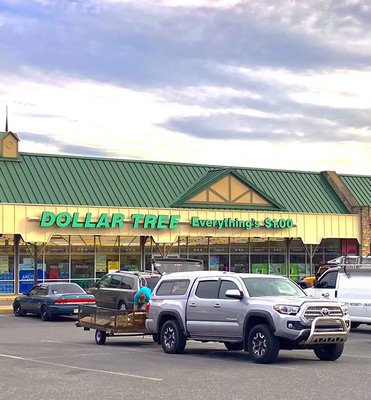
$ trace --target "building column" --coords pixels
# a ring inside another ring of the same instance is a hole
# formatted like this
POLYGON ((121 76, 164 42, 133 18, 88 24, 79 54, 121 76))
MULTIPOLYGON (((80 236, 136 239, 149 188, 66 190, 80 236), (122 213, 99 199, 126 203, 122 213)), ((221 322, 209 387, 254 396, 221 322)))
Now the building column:
POLYGON ((370 254, 371 252, 371 222, 370 207, 366 206, 362 206, 361 208, 360 206, 360 223, 361 235, 360 252, 359 256, 366 256, 370 254))
POLYGON ((18 234, 14 235, 14 292, 15 294, 19 294, 19 260, 20 252, 19 248, 20 240, 20 236, 21 235, 18 234))

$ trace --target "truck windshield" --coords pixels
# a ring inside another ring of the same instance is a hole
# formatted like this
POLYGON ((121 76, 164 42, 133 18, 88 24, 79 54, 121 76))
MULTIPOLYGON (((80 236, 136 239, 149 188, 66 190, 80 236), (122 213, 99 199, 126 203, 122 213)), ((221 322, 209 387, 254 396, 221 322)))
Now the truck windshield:
POLYGON ((267 277, 262 278, 256 277, 249 278, 243 278, 244 283, 251 297, 274 296, 284 296, 307 297, 304 291, 294 283, 287 279, 271 277, 267 278, 267 277))

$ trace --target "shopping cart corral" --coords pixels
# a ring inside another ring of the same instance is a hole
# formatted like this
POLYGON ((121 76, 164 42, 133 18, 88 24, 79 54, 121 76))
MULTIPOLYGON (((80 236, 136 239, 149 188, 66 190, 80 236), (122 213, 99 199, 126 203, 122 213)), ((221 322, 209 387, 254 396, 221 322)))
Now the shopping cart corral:
POLYGON ((138 336, 151 335, 156 343, 157 341, 156 335, 151 334, 145 329, 146 312, 140 311, 117 310, 93 306, 79 306, 78 313, 78 320, 75 325, 78 327, 82 327, 86 330, 95 329, 95 340, 96 344, 101 345, 105 344, 107 336, 138 336))

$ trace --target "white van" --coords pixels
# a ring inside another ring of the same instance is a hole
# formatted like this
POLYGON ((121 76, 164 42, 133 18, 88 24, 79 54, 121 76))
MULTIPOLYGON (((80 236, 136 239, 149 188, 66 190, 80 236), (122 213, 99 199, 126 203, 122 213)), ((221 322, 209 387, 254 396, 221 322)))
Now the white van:
POLYGON ((361 324, 366 324, 371 325, 371 264, 344 264, 328 269, 319 279, 312 288, 304 289, 309 296, 319 298, 326 297, 324 298, 336 299, 348 306, 351 323, 352 328, 356 328, 361 324))

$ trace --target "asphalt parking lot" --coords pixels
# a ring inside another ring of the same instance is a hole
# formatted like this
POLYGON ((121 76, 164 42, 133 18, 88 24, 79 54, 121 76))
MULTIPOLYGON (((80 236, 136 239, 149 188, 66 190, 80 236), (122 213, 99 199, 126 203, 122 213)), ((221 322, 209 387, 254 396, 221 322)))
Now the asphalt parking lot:
POLYGON ((348 399, 371 399, 371 327, 360 328, 352 332, 341 358, 335 362, 320 362, 311 351, 281 351, 277 364, 269 365, 259 365, 252 362, 246 353, 239 351, 226 351, 223 344, 188 342, 185 353, 181 355, 166 355, 150 336, 123 338, 108 338, 104 346, 95 345, 94 331, 87 332, 74 326, 75 319, 68 317, 49 322, 42 322, 39 317, 18 318, 11 315, 0 315, 0 400, 49 399, 105 399, 109 400, 124 399, 231 399, 348 399))

